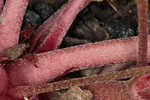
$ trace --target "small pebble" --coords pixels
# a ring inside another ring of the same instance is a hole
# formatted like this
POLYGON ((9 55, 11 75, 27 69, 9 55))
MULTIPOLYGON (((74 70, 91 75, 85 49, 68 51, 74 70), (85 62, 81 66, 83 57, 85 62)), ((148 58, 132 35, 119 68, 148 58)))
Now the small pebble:
POLYGON ((21 56, 22 54, 23 56, 23 54, 26 49, 26 48, 30 47, 26 44, 21 44, 14 46, 10 48, 6 49, 5 56, 9 58, 10 60, 14 60, 21 56))
POLYGON ((51 97, 52 100, 93 100, 92 97, 93 99, 93 94, 88 90, 84 90, 86 89, 82 90, 80 87, 74 86, 70 88, 66 91, 62 92, 55 92, 51 97))

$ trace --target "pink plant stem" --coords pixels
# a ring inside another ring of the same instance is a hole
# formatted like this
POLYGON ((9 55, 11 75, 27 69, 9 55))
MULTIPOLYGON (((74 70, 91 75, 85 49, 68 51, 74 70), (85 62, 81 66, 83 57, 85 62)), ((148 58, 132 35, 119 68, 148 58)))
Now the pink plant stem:
MULTIPOLYGON (((56 22, 58 20, 59 16, 62 16, 62 13, 59 12, 63 12, 65 7, 64 6, 60 9, 62 10, 59 10, 53 15, 48 19, 38 28, 36 32, 34 32, 34 34, 30 40, 30 44, 31 46, 30 51, 33 52, 36 50, 37 46, 39 46, 40 43, 41 45, 41 38, 43 41, 43 38, 46 38, 47 34, 48 36, 49 31, 51 28, 55 23, 53 22, 56 22)), ((48 50, 56 49, 54 48, 50 48, 50 45, 49 47, 50 49, 48 50)))
POLYGON ((15 45, 18 43, 19 36, 21 24, 22 24, 22 20, 27 6, 28 4, 28 0, 6 0, 6 2, 3 10, 1 14, 2 19, 3 23, 0 24, 0 55, 4 55, 5 51, 5 49, 6 49, 15 45))
POLYGON ((138 5, 137 3, 138 7, 137 6, 138 10, 138 29, 139 33, 138 40, 139 45, 138 56, 137 61, 139 66, 146 66, 147 64, 147 46, 148 30, 148 0, 138 0, 138 5))
MULTIPOLYGON (((106 41, 82 45, 69 48, 62 49, 60 50, 56 50, 39 54, 31 55, 29 55, 25 57, 20 59, 9 65, 7 69, 10 81, 13 85, 24 85, 39 84, 49 80, 52 80, 57 77, 61 75, 67 71, 74 68, 75 69, 83 68, 91 66, 101 65, 113 63, 122 62, 132 62, 136 61, 137 57, 137 53, 138 41, 137 37, 133 37, 131 38, 122 39, 114 40, 106 40, 106 41)), ((150 41, 148 43, 148 51, 150 51, 150 41)), ((150 62, 150 52, 148 52, 148 58, 150 62)), ((149 38, 148 36, 148 40, 150 40, 150 36, 149 38)))
POLYGON ((90 0, 69 0, 67 4, 64 4, 60 10, 59 10, 52 16, 43 23, 43 25, 41 25, 31 40, 31 51, 40 52, 52 50, 58 48, 61 43, 63 38, 67 32, 73 21, 79 12, 89 3, 90 3, 90 0))

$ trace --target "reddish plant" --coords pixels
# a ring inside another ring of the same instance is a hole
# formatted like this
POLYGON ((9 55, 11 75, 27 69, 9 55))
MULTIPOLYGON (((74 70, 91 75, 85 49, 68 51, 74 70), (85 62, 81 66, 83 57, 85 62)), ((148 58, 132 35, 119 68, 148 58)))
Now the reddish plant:
MULTIPOLYGON (((51 51, 43 53, 25 56, 26 57, 17 60, 13 63, 8 66, 7 72, 12 84, 15 85, 25 84, 23 85, 31 84, 38 84, 46 81, 51 80, 61 75, 66 71, 70 69, 78 69, 83 67, 87 67, 91 66, 109 64, 109 63, 126 62, 132 62, 136 61, 137 57, 137 52, 135 52, 138 48, 137 49, 138 45, 137 38, 135 37, 131 38, 122 39, 114 40, 107 40, 105 41, 92 44, 87 44, 64 49, 51 51)), ((150 53, 148 53, 148 57, 150 61, 150 53)), ((148 43, 150 47, 150 42, 148 42, 148 43)), ((150 36, 149 39, 150 41, 150 36)))
POLYGON ((147 64, 147 42, 148 38, 147 40, 148 36, 148 0, 138 0, 138 5, 137 3, 138 7, 137 5, 138 11, 138 33, 139 31, 138 40, 139 40, 138 43, 139 47, 138 54, 138 59, 137 59, 139 67, 140 66, 146 66, 147 64))
POLYGON ((2 21, 0 25, 0 34, 1 32, 0 37, 0 55, 5 56, 5 51, 6 49, 15 45, 18 43, 20 30, 22 22, 23 17, 25 12, 25 10, 28 4, 28 0, 6 0, 6 1, 5 5, 1 14, 2 21))
MULTIPOLYGON (((150 48, 147 49, 147 46, 150 46, 150 43, 147 39, 147 4, 147 0, 138 0, 139 30, 139 38, 135 37, 123 39, 113 40, 109 40, 101 42, 94 43, 68 48, 51 51, 38 54, 33 54, 27 55, 7 65, 6 73, 1 64, 0 71, 1 80, 0 87, 0 98, 3 100, 14 100, 25 97, 36 95, 42 93, 51 92, 55 90, 66 88, 74 85, 81 86, 90 90, 93 92, 95 100, 103 100, 107 99, 116 100, 125 100, 129 99, 138 100, 148 100, 150 95, 148 92, 150 91, 149 84, 149 74, 150 72, 148 67, 131 69, 125 71, 112 73, 89 77, 63 81, 51 83, 45 83, 48 81, 60 76, 67 71, 74 68, 77 69, 84 67, 107 64, 111 63, 124 62, 133 62, 138 61, 139 66, 144 66, 147 64, 147 60, 150 61, 150 53, 148 52, 150 48), (121 83, 121 79, 125 79, 128 78, 130 79, 121 83), (108 89, 105 91, 106 87, 108 89), (28 86, 21 86, 26 85, 28 86)), ((79 11, 92 1, 88 0, 71 0, 66 4, 51 17, 37 30, 33 36, 33 44, 31 47, 31 51, 40 52, 46 51, 57 48, 61 42, 70 25, 79 11), (65 20, 67 16, 68 20, 65 20), (47 24, 51 21, 51 24, 47 24), (38 48, 37 45, 41 45, 38 48), (40 33, 44 32, 43 35, 40 33), (71 16, 68 15, 71 13, 71 16), (36 40, 40 39, 40 41, 36 40)), ((24 13, 28 3, 28 0, 7 0, 3 10, 1 14, 3 23, 0 24, 1 33, 0 36, 0 52, 1 56, 5 56, 5 50, 8 48, 13 46, 18 43, 19 35, 20 28, 24 13), (15 16, 10 16, 13 14, 15 16)), ((150 41, 150 36, 148 39, 150 41)))
POLYGON ((31 51, 34 51, 38 53, 40 52, 52 50, 58 48, 63 38, 67 32, 67 31, 75 18, 79 12, 80 11, 89 3, 90 3, 90 0, 85 0, 87 1, 81 0, 72 0, 74 1, 68 0, 70 1, 66 4, 52 16, 48 19, 42 24, 34 35, 32 39, 31 37, 31 51))
MULTIPOLYGON (((130 94, 131 97, 130 98, 134 96, 131 96, 137 92, 137 91, 133 91, 135 89, 136 90, 141 86, 145 86, 143 87, 149 86, 149 79, 148 81, 149 75, 148 75, 150 72, 149 73, 150 68, 148 67, 143 68, 137 67, 139 68, 132 68, 128 70, 117 72, 108 73, 94 76, 87 77, 81 78, 72 79, 68 80, 55 82, 51 83, 44 84, 32 86, 19 86, 15 88, 9 90, 9 94, 15 97, 21 98, 25 96, 37 95, 37 94, 49 92, 53 92, 53 91, 62 89, 67 88, 73 86, 82 86, 83 88, 87 88, 93 91, 94 92, 99 93, 97 94, 94 93, 94 95, 97 95, 98 100, 104 100, 102 95, 106 95, 107 99, 109 96, 109 98, 113 97, 114 93, 116 95, 118 94, 123 96, 117 98, 119 98, 125 97, 123 100, 128 97, 126 97, 125 96, 126 94, 130 94), (147 75, 142 77, 146 77, 148 78, 140 78, 137 80, 141 79, 145 79, 141 81, 135 81, 134 78, 144 75, 146 74, 147 75), (114 89, 112 90, 106 90, 106 92, 108 95, 105 94, 103 90, 106 89, 107 85, 110 88, 114 89), (130 79, 126 81, 120 81, 124 79, 130 79), (123 91, 118 93, 119 90, 120 92, 122 88, 123 91), (124 86, 129 86, 125 88, 124 87, 124 86), (114 90, 117 88, 118 91, 114 90), (135 84, 132 83, 137 82, 136 84, 135 84), (132 91, 134 92, 128 92, 132 90, 132 91), (99 91, 98 87, 99 88, 101 89, 99 91), (115 85, 116 83, 116 86, 112 86, 115 85), (133 84, 132 86, 131 83, 133 84), (147 85, 142 85, 145 84, 147 85), (133 87, 136 86, 138 87, 133 87), (96 88, 97 86, 98 88, 96 88), (119 88, 120 86, 120 90, 119 88), (137 85, 138 84, 140 85, 137 85), (134 88, 131 88, 132 87, 134 88)), ((115 99, 117 100, 121 100, 123 99, 115 99)), ((114 100, 113 98, 112 100, 114 100)))

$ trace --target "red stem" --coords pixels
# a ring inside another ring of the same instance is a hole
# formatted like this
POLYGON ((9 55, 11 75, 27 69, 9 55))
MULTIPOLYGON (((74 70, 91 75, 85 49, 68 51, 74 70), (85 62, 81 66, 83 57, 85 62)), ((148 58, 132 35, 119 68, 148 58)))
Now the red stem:
MULTIPOLYGON (((142 12, 148 11, 143 8, 144 10, 140 9, 140 3, 138 8, 142 11, 139 12, 139 31, 140 35, 139 36, 139 40, 136 38, 131 38, 119 40, 113 40, 101 42, 93 44, 85 44, 87 45, 73 47, 60 50, 56 50, 51 52, 38 54, 34 55, 30 55, 20 59, 9 65, 9 68, 7 69, 11 84, 14 85, 18 85, 39 84, 48 81, 49 79, 51 80, 62 74, 66 71, 73 68, 78 68, 91 66, 100 65, 111 63, 122 62, 128 62, 136 61, 137 57, 137 53, 136 50, 139 46, 138 59, 139 66, 140 65, 146 65, 147 63, 147 55, 150 59, 150 53, 148 56, 147 53, 147 38, 147 34, 142 34, 148 32, 144 28, 143 26, 147 27, 147 22, 141 17, 140 12, 144 11, 142 12), (139 45, 137 47, 138 43, 139 42, 139 45)), ((101 99, 107 99, 105 97, 105 96, 112 99, 121 100, 125 100, 130 98, 122 98, 120 95, 121 98, 116 99, 117 95, 115 94, 110 95, 111 93, 115 93, 122 92, 119 94, 122 94, 127 95, 123 92, 126 92, 130 90, 131 89, 127 90, 128 86, 128 84, 122 84, 114 82, 109 82, 99 83, 96 85, 90 85, 88 88, 90 87, 94 89, 98 95, 98 96, 102 96, 101 99), (110 91, 104 92, 107 86, 110 91), (99 89, 97 90, 96 88, 100 88, 100 91, 99 89)), ((11 7, 12 6, 7 7, 7 1, 6 4, 6 9, 2 12, 6 12, 1 14, 3 19, 4 17, 4 22, 6 21, 5 25, 6 24, 10 23, 11 24, 2 26, 2 32, 3 34, 3 29, 7 30, 12 33, 13 32, 18 35, 17 33, 19 33, 17 28, 12 27, 12 25, 16 25, 17 23, 17 27, 20 27, 22 18, 22 13, 19 20, 19 17, 18 19, 19 14, 17 17, 12 18, 12 19, 8 17, 9 13, 7 15, 7 8, 9 12, 11 7), (10 21, 9 23, 9 19, 17 21, 16 22, 10 21), (10 31, 7 29, 11 29, 10 31)), ((61 32, 61 28, 63 29, 64 27, 63 28, 59 22, 60 17, 59 19, 58 17, 58 26, 56 25, 57 27, 52 28, 52 32, 57 33, 61 32), (59 29, 59 25, 61 26, 60 30, 57 29, 59 29)), ((47 47, 45 47, 48 43, 46 42, 42 48, 42 50, 47 50, 47 47)), ((15 38, 13 43, 17 43, 18 39, 16 39, 16 35, 13 35, 15 38)), ((5 49, 9 47, 4 47, 4 41, 1 45, 2 49, 5 49)), ((23 7, 25 4, 25 7, 27 3, 26 0, 22 1, 23 7)), ((21 11, 17 11, 17 15, 19 12, 24 13, 25 10, 22 9, 21 11)), ((77 82, 81 84, 83 82, 81 81, 77 81, 77 82)), ((96 100, 100 100, 100 97, 96 99, 96 100)), ((19 2, 20 5, 21 3, 21 2, 18 1, 14 3, 19 2)), ((88 82, 93 82, 92 79, 88 82)), ((143 92, 141 92, 142 97, 143 96, 143 92)), ((5 82, 4 85, 8 86, 5 82)), ((66 22, 69 23, 70 26, 70 21, 66 22)), ((57 35, 56 33, 56 37, 57 39, 57 35)), ((4 38, 3 36, 2 34, 2 38, 4 38)), ((50 38, 50 40, 54 40, 52 39, 50 38)), ((7 42, 8 44, 9 38, 7 42)), ((4 50, 1 52, 3 53, 4 50)), ((6 78, 5 75, 4 78, 6 78)), ((56 84, 53 85, 56 86, 56 84)), ((12 0, 7 0, 10 1, 12 0)), ((150 41, 150 36, 149 39, 150 41)), ((53 43, 56 44, 58 43, 53 43)), ((97 78, 92 78, 95 79, 97 78)), ((4 84, 0 85, 1 86, 4 84)))
POLYGON ((147 64, 147 46, 148 30, 148 0, 138 0, 138 5, 137 3, 138 7, 137 6, 138 10, 138 29, 139 33, 138 40, 139 45, 138 56, 137 63, 138 61, 138 66, 146 66, 147 64))

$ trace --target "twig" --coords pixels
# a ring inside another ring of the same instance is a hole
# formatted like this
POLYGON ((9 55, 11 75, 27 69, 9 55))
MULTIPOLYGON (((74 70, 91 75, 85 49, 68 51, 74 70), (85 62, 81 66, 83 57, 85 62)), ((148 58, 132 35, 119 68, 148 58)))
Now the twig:
POLYGON ((62 89, 68 88, 72 86, 82 86, 91 85, 95 83, 103 82, 107 82, 112 81, 123 79, 131 78, 143 75, 150 73, 150 69, 148 65, 147 67, 143 68, 142 67, 138 68, 132 68, 128 70, 118 72, 114 72, 100 75, 93 76, 81 78, 72 79, 63 81, 61 81, 50 83, 43 84, 35 86, 19 86, 16 88, 11 89, 9 90, 9 94, 15 97, 17 97, 21 98, 25 96, 29 96, 36 95, 42 93, 51 92, 62 89))

